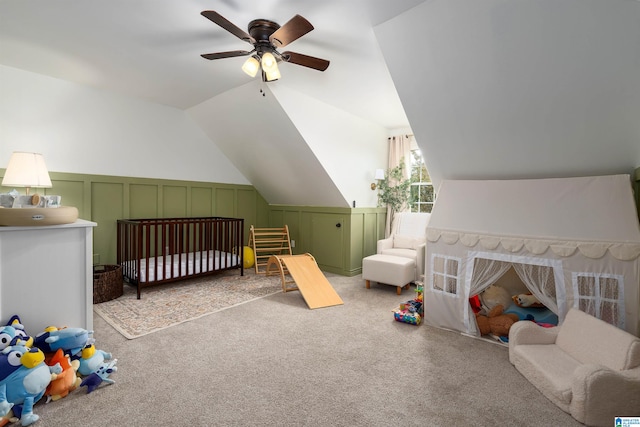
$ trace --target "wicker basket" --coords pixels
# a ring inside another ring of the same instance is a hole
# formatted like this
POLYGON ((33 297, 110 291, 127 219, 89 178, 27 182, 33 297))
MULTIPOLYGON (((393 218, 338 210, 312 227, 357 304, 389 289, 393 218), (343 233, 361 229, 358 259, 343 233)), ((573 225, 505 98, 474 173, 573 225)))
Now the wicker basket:
POLYGON ((117 265, 95 265, 93 269, 93 303, 95 304, 105 302, 117 298, 123 294, 123 278, 121 266, 117 265))

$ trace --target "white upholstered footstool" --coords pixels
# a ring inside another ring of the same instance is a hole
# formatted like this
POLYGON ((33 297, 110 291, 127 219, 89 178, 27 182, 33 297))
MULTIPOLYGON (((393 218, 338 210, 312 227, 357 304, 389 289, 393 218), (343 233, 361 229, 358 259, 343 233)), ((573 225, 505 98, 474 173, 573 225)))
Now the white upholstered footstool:
POLYGON ((374 254, 363 259, 362 270, 363 279, 366 280, 366 288, 370 289, 370 281, 372 281, 397 287, 397 294, 400 295, 403 287, 408 290, 411 281, 415 278, 415 262, 411 259, 397 256, 378 254, 374 254))

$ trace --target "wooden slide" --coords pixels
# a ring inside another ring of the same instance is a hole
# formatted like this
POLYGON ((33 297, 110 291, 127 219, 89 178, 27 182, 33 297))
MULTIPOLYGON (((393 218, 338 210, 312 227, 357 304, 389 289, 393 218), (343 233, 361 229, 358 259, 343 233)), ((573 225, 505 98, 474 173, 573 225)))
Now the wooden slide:
POLYGON ((299 290, 310 309, 341 305, 344 303, 319 268, 315 259, 310 253, 298 255, 272 255, 268 261, 266 271, 266 276, 273 272, 271 268, 275 266, 281 277, 283 292, 299 290), (285 281, 285 275, 287 271, 293 280, 285 281), (286 287, 294 282, 296 286, 286 287))

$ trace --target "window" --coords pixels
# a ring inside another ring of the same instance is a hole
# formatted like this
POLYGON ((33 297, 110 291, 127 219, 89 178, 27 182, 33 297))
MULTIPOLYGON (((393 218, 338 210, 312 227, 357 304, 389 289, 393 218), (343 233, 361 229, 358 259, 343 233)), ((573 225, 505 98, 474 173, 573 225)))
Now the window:
POLYGON ((431 268, 432 274, 432 290, 439 291, 445 293, 457 295, 459 278, 459 270, 460 260, 456 258, 442 256, 440 255, 433 255, 431 268))
POLYGON ((573 282, 575 302, 575 306, 585 312, 620 328, 624 328, 624 312, 623 279, 621 276, 604 275, 587 273, 573 273, 573 282))
POLYGON ((410 179, 411 183, 410 192, 410 204, 411 212, 431 212, 435 199, 434 188, 427 170, 420 150, 416 144, 416 148, 412 147, 411 154, 411 174, 410 179))

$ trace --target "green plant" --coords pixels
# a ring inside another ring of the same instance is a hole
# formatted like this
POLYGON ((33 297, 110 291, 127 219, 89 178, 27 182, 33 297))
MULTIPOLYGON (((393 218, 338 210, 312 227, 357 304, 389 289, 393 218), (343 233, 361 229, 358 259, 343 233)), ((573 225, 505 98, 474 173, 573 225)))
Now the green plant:
POLYGON ((404 169, 404 161, 401 161, 399 165, 386 171, 385 178, 379 181, 378 187, 378 204, 380 207, 387 206, 391 207, 394 212, 401 212, 406 206, 410 196, 409 188, 411 184, 410 180, 405 178, 404 169))

